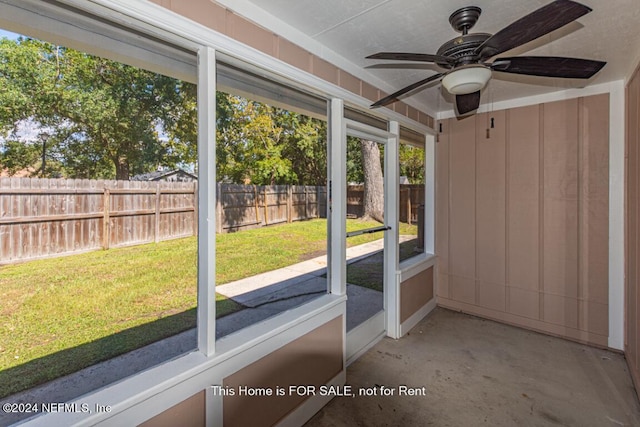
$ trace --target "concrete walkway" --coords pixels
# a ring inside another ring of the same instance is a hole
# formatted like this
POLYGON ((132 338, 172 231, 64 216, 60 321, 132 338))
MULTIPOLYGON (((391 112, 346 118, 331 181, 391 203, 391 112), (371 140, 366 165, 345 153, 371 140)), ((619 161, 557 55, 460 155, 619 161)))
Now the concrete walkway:
MULTIPOLYGON (((277 314, 300 305, 327 292, 327 256, 321 256, 303 262, 233 282, 217 286, 216 292, 234 300, 248 308, 216 320, 216 333, 217 339, 277 314)), ((381 310, 383 306, 383 293, 347 283, 347 330, 351 329, 381 310)), ((349 248, 345 251, 348 265, 383 250, 383 238, 379 240, 349 248)))
MULTIPOLYGON (((326 289, 327 257, 321 256, 309 260, 271 271, 217 286, 215 291, 248 307, 253 307, 265 304, 276 299, 283 294, 289 296, 296 294, 295 290, 302 284, 308 291, 321 290, 313 288, 320 282, 324 283, 322 291, 326 289), (283 289, 288 292, 283 293, 283 289)), ((346 252, 348 264, 369 256, 383 249, 383 239, 353 247, 347 248, 346 252)))
MULTIPOLYGON (((216 338, 224 336, 302 304, 327 292, 327 280, 325 276, 327 267, 326 255, 276 270, 219 286, 216 291, 242 304, 247 308, 216 320, 216 338)), ((192 329, 92 366, 45 384, 0 400, 0 404, 7 402, 15 403, 34 402, 48 403, 68 401, 193 350, 197 347, 196 329, 192 329)), ((382 293, 358 286, 347 284, 348 303, 347 308, 347 331, 383 309, 382 293)), ((351 263, 372 255, 383 249, 383 239, 347 249, 347 262, 351 263)), ((8 414, 0 413, 0 425, 8 425, 19 421, 29 414, 8 414)))
MULTIPOLYGON (((327 256, 321 256, 309 260, 233 282, 217 286, 215 291, 245 306, 245 309, 216 320, 216 337, 220 338, 255 323, 300 305, 327 292, 327 256)), ((384 302, 382 292, 347 283, 347 308, 346 325, 348 331, 382 310, 384 302)), ((384 249, 384 239, 374 241, 346 249, 346 264, 351 264, 375 254, 384 249)), ((415 236, 405 235, 399 237, 400 243, 416 238, 415 236)))

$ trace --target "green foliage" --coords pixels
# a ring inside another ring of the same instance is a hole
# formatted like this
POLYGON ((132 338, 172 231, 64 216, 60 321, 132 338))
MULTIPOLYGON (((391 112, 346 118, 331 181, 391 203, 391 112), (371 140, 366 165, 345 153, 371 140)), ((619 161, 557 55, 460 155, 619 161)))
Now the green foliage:
POLYGON ((364 173, 361 149, 361 143, 360 139, 349 136, 347 138, 347 162, 346 166, 347 174, 347 182, 352 183, 364 183, 364 173))
POLYGON ((237 183, 250 183, 259 185, 290 184, 323 185, 326 181, 326 126, 324 122, 283 109, 234 95, 219 93, 217 95, 217 172, 219 179, 237 183))
MULTIPOLYGON (((0 39, 0 128, 9 139, 38 146, 40 151, 45 140, 47 156, 60 160, 65 176, 75 178, 108 178, 127 179, 132 175, 152 171, 160 165, 172 167, 181 162, 193 162, 195 158, 195 145, 194 132, 185 129, 193 124, 196 109, 195 91, 192 85, 158 74, 48 43, 28 38, 11 39, 0 39), (29 123, 32 132, 37 132, 40 143, 21 140, 18 130, 19 123, 29 123), (159 130, 163 130, 169 138, 160 138, 159 130)), ((34 166, 33 159, 28 156, 11 156, 26 151, 13 148, 9 152, 3 147, 3 165, 10 162, 13 168, 34 166)))
POLYGON ((290 161, 297 178, 296 184, 326 186, 327 174, 327 135, 326 122, 280 109, 275 109, 276 120, 285 131, 283 139, 284 145, 281 155, 290 161))
POLYGON ((400 176, 406 176, 411 184, 424 184, 425 160, 425 154, 424 149, 405 144, 400 144, 399 149, 399 154, 400 176))
POLYGON ((3 144, 3 148, 0 152, 0 163, 8 172, 11 175, 22 169, 27 165, 32 165, 36 163, 39 157, 38 149, 33 145, 24 144, 18 141, 8 140, 3 144))
MULTIPOLYGON (((28 167, 37 176, 51 177, 124 179, 162 167, 173 168, 197 163, 197 86, 165 76, 41 41, 26 38, 0 39, 0 169, 6 169, 11 174, 28 167)), ((327 180, 327 126, 323 121, 238 96, 217 92, 217 175, 219 180, 237 183, 325 185, 327 180)), ((347 177, 350 182, 363 182, 364 177, 359 139, 348 138, 347 177)), ((413 181, 420 179, 419 165, 409 154, 405 174, 413 181)))

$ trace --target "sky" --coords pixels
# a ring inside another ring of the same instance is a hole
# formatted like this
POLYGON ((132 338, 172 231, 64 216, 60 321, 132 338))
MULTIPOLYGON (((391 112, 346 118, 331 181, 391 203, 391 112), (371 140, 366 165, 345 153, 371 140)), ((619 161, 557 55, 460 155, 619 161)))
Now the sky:
POLYGON ((4 30, 0 29, 0 38, 4 38, 5 37, 11 39, 16 39, 21 35, 14 33, 4 30))

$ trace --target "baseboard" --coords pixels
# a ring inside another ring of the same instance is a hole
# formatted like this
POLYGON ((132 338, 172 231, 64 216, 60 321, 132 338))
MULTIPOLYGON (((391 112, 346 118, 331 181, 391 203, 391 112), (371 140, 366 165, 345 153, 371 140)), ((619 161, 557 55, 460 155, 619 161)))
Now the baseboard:
POLYGON ((405 335, 426 316, 435 309, 437 305, 436 298, 434 297, 426 304, 412 315, 404 322, 400 326, 400 335, 401 337, 405 335))

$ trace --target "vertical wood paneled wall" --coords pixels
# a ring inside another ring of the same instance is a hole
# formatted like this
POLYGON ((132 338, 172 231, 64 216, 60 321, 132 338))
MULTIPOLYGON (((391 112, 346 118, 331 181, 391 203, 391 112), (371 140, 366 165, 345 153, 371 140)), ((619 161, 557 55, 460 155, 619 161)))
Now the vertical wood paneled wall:
POLYGON ((445 120, 437 145, 436 252, 439 256, 437 290, 439 305, 606 347, 608 340, 608 271, 609 95, 605 94, 482 114, 459 120, 445 120))
POLYGON ((626 255, 625 272, 626 282, 625 305, 626 325, 625 332, 625 355, 637 388, 640 390, 640 282, 638 274, 638 266, 640 262, 639 237, 640 237, 639 222, 640 176, 639 172, 640 162, 640 69, 638 69, 628 84, 626 91, 627 130, 626 153, 626 182, 626 255))

